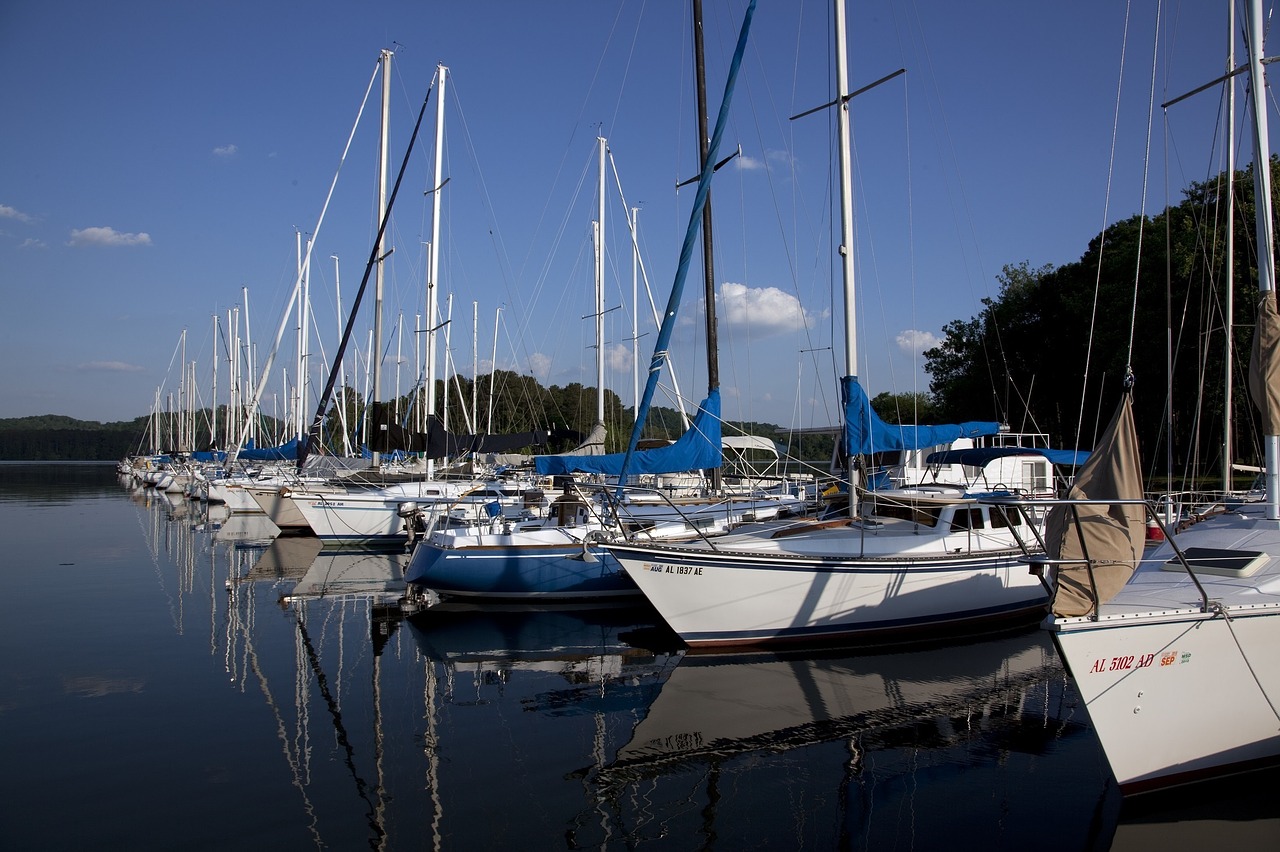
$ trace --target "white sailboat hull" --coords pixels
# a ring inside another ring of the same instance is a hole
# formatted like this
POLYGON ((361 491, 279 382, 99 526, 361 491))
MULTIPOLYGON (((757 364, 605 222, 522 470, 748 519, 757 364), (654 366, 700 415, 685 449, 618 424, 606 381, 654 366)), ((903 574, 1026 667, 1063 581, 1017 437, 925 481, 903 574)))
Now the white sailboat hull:
POLYGON ((849 526, 776 539, 752 533, 715 540, 715 550, 707 546, 607 546, 672 629, 690 646, 754 645, 789 640, 822 640, 840 637, 872 639, 877 636, 904 639, 911 633, 944 630, 980 622, 1025 619, 1032 622, 1047 600, 1046 588, 1028 569, 1017 548, 974 548, 969 536, 892 535, 865 537, 849 526))
POLYGON ((1202 522, 1175 536, 1179 547, 1262 554, 1265 563, 1251 576, 1198 575, 1211 604, 1211 612, 1202 612, 1202 596, 1185 572, 1163 568, 1173 555, 1167 544, 1148 554, 1131 580, 1114 599, 1102 605, 1097 619, 1052 617, 1045 621, 1078 687, 1122 792, 1135 793, 1248 769, 1280 761, 1280 591, 1280 522, 1264 520, 1254 506, 1246 512, 1231 512, 1202 522))

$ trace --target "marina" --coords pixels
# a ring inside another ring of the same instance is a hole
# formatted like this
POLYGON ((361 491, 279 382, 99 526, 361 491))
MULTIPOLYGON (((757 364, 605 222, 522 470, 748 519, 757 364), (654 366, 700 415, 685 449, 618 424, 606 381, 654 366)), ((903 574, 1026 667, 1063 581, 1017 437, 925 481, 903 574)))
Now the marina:
POLYGON ((1266 848, 1280 841, 1273 772, 1188 789, 1176 796, 1123 800, 1078 695, 1044 631, 1028 630, 906 650, 689 654, 645 604, 536 606, 448 603, 409 613, 402 606, 404 552, 322 548, 315 538, 274 534, 269 526, 244 524, 224 509, 121 483, 111 464, 0 464, 0 533, 5 543, 2 645, 8 662, 0 693, 6 766, 1 834, 10 848, 263 848, 593 848, 1140 849, 1171 832, 1177 849, 1208 830, 1217 849, 1266 848))

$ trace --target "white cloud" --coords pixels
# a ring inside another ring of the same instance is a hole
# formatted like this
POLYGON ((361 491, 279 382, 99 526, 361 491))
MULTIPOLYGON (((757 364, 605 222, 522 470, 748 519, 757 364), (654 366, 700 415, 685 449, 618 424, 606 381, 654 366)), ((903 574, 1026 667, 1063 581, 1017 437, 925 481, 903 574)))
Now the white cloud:
POLYGON ((739 154, 732 162, 733 166, 740 171, 753 171, 780 168, 784 171, 790 171, 793 166, 792 154, 784 150, 776 149, 771 149, 764 152, 763 158, 754 157, 744 153, 739 154))
POLYGON ((35 238, 27 238, 20 244, 19 248, 26 249, 30 248, 34 249, 45 248, 47 244, 43 241, 35 238))
POLYGON ((628 372, 632 369, 633 359, 633 354, 630 348, 626 344, 616 343, 605 346, 605 363, 607 368, 613 371, 628 372))
POLYGON ((769 335, 799 330, 814 325, 814 316, 805 310, 796 297, 775 287, 752 288, 742 284, 731 282, 725 282, 720 286, 717 300, 719 320, 727 327, 749 327, 753 335, 769 335))
POLYGON ((20 222, 31 224, 35 222, 35 217, 29 215, 7 205, 0 204, 0 217, 14 219, 20 222))
POLYGON ((82 371, 93 372, 143 372, 146 368, 124 362, 116 361, 93 361, 78 365, 77 369, 82 371))
POLYGON ((905 353, 918 355, 938 345, 941 341, 937 336, 928 331, 908 329, 900 332, 896 338, 897 346, 905 353))
POLYGON ((233 156, 237 153, 238 149, 235 144, 229 144, 224 146, 215 147, 212 152, 214 156, 225 158, 233 156))
POLYGON ((72 229, 69 244, 75 246, 95 245, 100 246, 120 246, 151 245, 152 241, 148 233, 130 233, 118 232, 110 227, 93 227, 84 229, 72 229))
POLYGON ((528 363, 528 368, 531 374, 540 381, 544 382, 549 377, 552 363, 550 357, 540 352, 536 352, 529 356, 528 363))
POLYGON ((766 152, 766 159, 771 165, 775 165, 783 168, 784 170, 789 171, 795 168, 796 164, 793 152, 783 149, 771 149, 766 152))

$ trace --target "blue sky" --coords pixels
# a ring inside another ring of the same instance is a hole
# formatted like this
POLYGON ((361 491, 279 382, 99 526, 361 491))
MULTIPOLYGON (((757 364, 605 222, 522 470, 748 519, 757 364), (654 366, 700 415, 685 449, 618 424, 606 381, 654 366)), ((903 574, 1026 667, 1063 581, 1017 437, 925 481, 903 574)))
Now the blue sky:
MULTIPOLYGON (((688 4, 673 2, 521 2, 111 3, 8 0, 0 9, 0 283, 6 304, 0 315, 0 418, 51 413, 96 420, 130 419, 178 388, 177 346, 184 328, 202 405, 209 403, 214 317, 247 300, 259 365, 265 361, 294 280, 296 231, 312 232, 381 49, 394 48, 390 160, 396 169, 438 63, 448 65, 440 287, 454 296, 453 349, 460 371, 471 374, 471 304, 477 302, 481 372, 491 365, 495 315, 500 307, 497 364, 554 383, 593 382, 590 236, 595 200, 595 137, 606 136, 629 205, 639 205, 642 255, 659 306, 666 300, 694 192, 673 186, 697 171, 688 4)), ((904 66, 908 73, 853 101, 861 378, 871 392, 928 390, 918 354, 952 320, 973 317, 1004 264, 1076 261, 1103 225, 1141 210, 1156 3, 1132 3, 1120 116, 1115 120, 1126 9, 1122 2, 1039 3, 870 0, 849 6, 850 78, 856 88, 904 66)), ((744 153, 713 182, 725 417, 807 425, 834 422, 839 305, 832 242, 833 126, 829 115, 787 118, 832 98, 829 2, 761 0, 724 144, 744 153)), ((1217 92, 1207 92, 1161 116, 1158 103, 1220 75, 1225 63, 1226 4, 1173 2, 1164 7, 1146 210, 1222 168, 1217 92)), ((377 96, 366 108, 314 250, 310 383, 321 386, 336 342, 335 275, 349 307, 373 240, 377 96)), ((393 389, 401 315, 400 384, 408 388, 416 365, 411 331, 423 302, 435 93, 390 228, 384 315, 384 387, 393 389)), ((631 252, 616 188, 605 221, 608 280, 608 383, 630 404, 631 252)), ((708 87, 714 117, 746 0, 706 0, 708 87)), ((697 277, 692 278, 673 355, 683 393, 695 402, 704 386, 697 277)), ((284 406, 282 370, 294 371, 292 320, 263 402, 269 413, 284 406)), ((654 335, 644 307, 640 360, 646 364, 654 335)), ((370 298, 356 328, 362 347, 372 322, 370 298)), ((226 364, 221 365, 219 401, 226 401, 226 364)))

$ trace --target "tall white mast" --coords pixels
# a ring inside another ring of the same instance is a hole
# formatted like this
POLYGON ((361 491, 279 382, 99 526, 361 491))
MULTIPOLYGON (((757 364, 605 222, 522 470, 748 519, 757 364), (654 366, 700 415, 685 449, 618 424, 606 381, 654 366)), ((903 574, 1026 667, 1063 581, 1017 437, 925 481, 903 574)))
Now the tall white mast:
MULTIPOLYGON (((1250 100, 1253 112, 1255 209, 1258 280, 1260 294, 1273 294, 1276 287, 1273 246, 1274 242, 1272 219, 1270 153, 1267 118, 1267 98, 1262 59, 1263 31, 1261 0, 1252 0, 1249 6, 1248 37, 1250 76, 1253 96, 1250 100)), ((1280 519, 1280 436, 1266 435, 1264 439, 1267 519, 1280 519)))
POLYGON ((473 377, 471 407, 471 421, 473 428, 478 425, 478 410, 477 399, 478 377, 478 302, 473 300, 473 377))
POLYGON ((845 315, 845 376, 857 376, 856 304, 853 259, 853 214, 851 184, 850 122, 849 113, 847 71, 847 48, 844 0, 835 0, 834 18, 836 63, 836 93, 838 116, 838 140, 840 191, 841 243, 839 250, 841 258, 845 315))
POLYGON ((605 174, 607 151, 607 140, 603 137, 598 137, 599 158, 598 173, 598 204, 595 246, 595 327, 597 408, 596 424, 604 424, 604 353, 603 349, 604 325, 604 249, 603 244, 605 224, 605 174))
POLYGON ((310 315, 309 264, 311 252, 311 237, 306 240, 307 248, 302 264, 301 274, 302 278, 301 315, 299 346, 301 352, 297 377, 299 406, 296 433, 300 441, 307 437, 309 424, 307 411, 308 405, 307 390, 309 371, 309 331, 310 315))
MULTIPOLYGON (((372 413, 377 414, 377 406, 381 399, 381 368, 382 318, 384 291, 385 228, 380 227, 386 215, 389 132, 390 81, 391 51, 383 49, 380 55, 382 70, 382 102, 378 168, 378 207, 379 239, 376 252, 375 287, 375 308, 373 338, 373 380, 372 413)), ((372 453, 372 464, 376 467, 380 462, 380 455, 375 449, 372 453)), ((381 432, 383 424, 377 421, 372 427, 381 432)), ((373 436, 373 444, 379 443, 379 436, 373 436)))
POLYGON ((631 331, 633 363, 633 417, 638 415, 638 410, 640 398, 639 383, 638 308, 638 268, 639 260, 638 237, 638 207, 631 207, 631 233, 633 246, 632 267, 632 306, 631 311, 632 327, 631 331))
MULTIPOLYGON (((442 182, 443 170, 444 113, 448 68, 441 63, 437 68, 437 104, 432 207, 432 234, 429 249, 429 278, 427 284, 426 315, 427 337, 426 372, 425 376, 427 428, 436 412, 435 381, 437 371, 436 348, 434 344, 438 312, 438 285, 442 182)), ((434 475, 434 459, 427 459, 428 478, 434 475)))
POLYGON ((210 422, 210 445, 213 450, 217 448, 218 423, 217 412, 217 399, 218 357, 216 348, 219 341, 219 316, 215 312, 212 317, 213 321, 213 343, 214 347, 212 361, 211 411, 210 422))
MULTIPOLYGON (((289 397, 289 412, 288 417, 293 427, 292 433, 301 437, 303 430, 302 422, 305 416, 301 395, 303 368, 303 362, 305 355, 304 333, 305 329, 306 278, 302 268, 302 241, 300 229, 295 228, 296 275, 302 286, 302 297, 298 301, 296 308, 295 333, 295 387, 289 397)), ((286 434, 291 434, 287 425, 286 434)))
MULTIPOLYGON (((346 414, 347 403, 346 394, 345 357, 339 361, 339 403, 339 422, 343 433, 342 438, 342 444, 344 455, 351 456, 350 438, 346 414)), ((340 272, 339 259, 337 255, 330 255, 334 262, 337 330, 340 340, 343 334, 343 314, 340 281, 340 272)))
MULTIPOLYGON (((1234 141, 1235 101, 1235 80, 1233 75, 1227 80, 1226 129, 1226 203, 1227 209, 1225 243, 1226 253, 1224 327, 1225 332, 1224 363, 1224 401, 1223 480, 1223 491, 1231 491, 1233 486, 1232 463, 1233 452, 1232 415, 1234 341, 1233 336, 1234 314, 1234 182, 1235 164, 1234 141)), ((1227 73, 1231 73, 1235 67, 1235 2, 1228 2, 1228 41, 1227 73)))
POLYGON ((492 421, 495 392, 496 364, 496 356, 498 341, 498 335, 501 307, 499 306, 495 311, 495 322, 492 353, 489 392, 487 423, 486 432, 492 435, 493 425, 492 421))
MULTIPOLYGON (((449 372, 452 359, 451 354, 451 324, 453 295, 449 294, 447 298, 447 313, 445 329, 445 340, 444 349, 445 353, 443 391, 443 404, 442 421, 445 432, 449 430, 449 372)), ((433 388, 430 392, 434 397, 433 388)))

